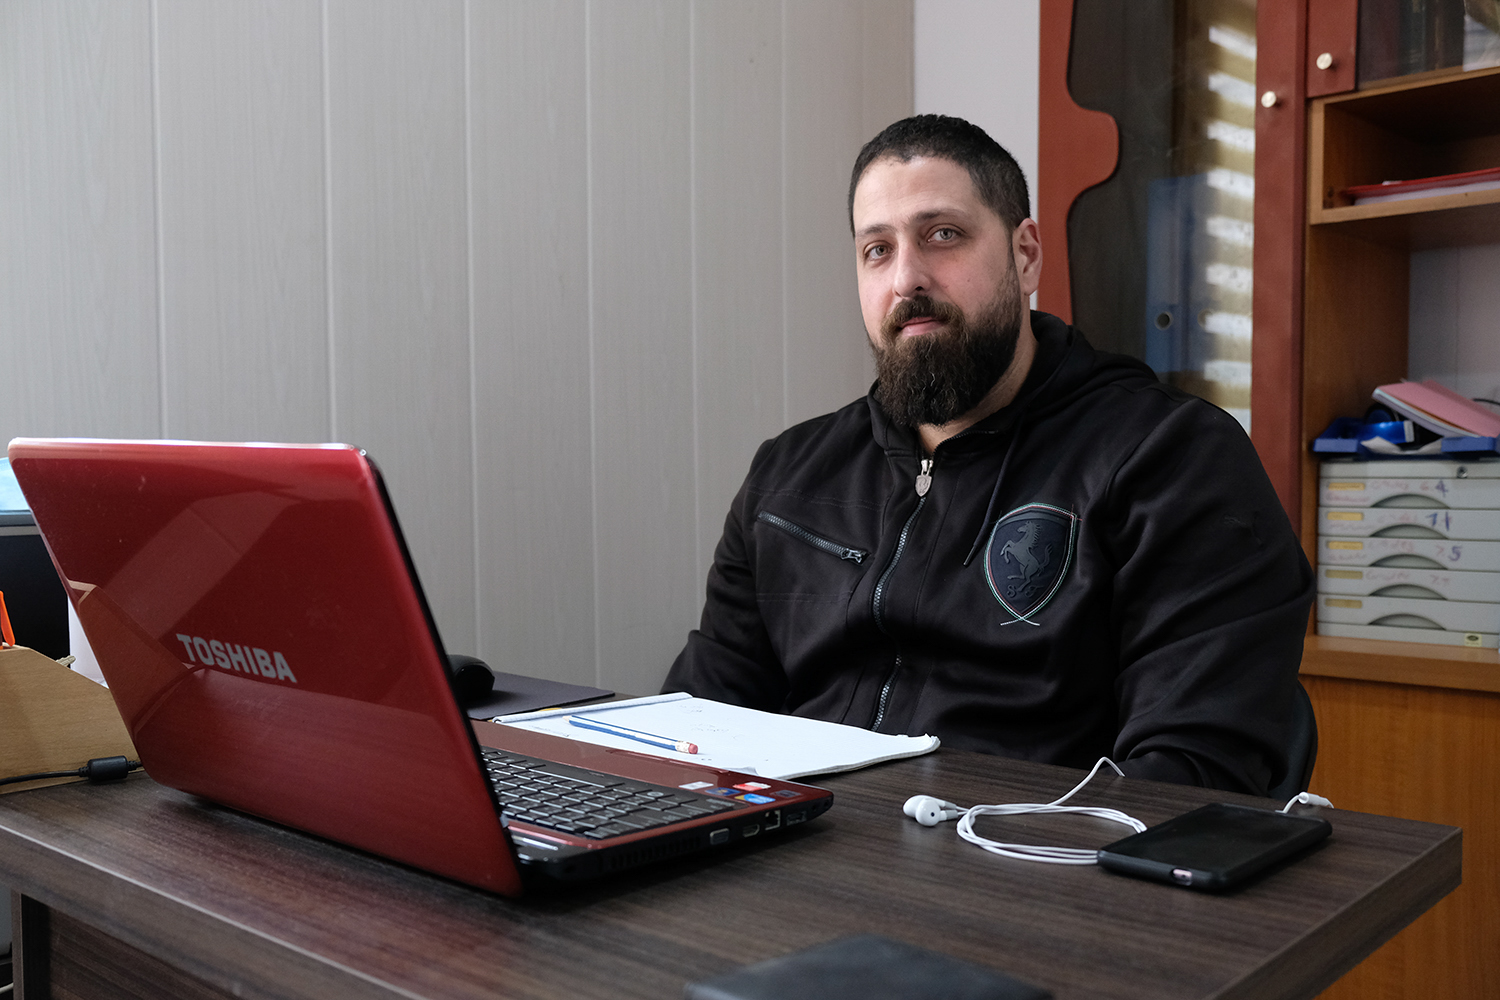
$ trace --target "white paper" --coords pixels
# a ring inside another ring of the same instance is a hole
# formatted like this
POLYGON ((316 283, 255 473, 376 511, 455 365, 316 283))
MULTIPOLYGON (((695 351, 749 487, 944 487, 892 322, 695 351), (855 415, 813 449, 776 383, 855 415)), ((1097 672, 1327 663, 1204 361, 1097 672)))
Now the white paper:
POLYGON ((1500 180, 1490 179, 1439 187, 1431 187, 1414 190, 1408 190, 1384 194, 1374 194, 1359 196, 1354 199, 1354 204, 1363 205, 1421 199, 1456 194, 1495 190, 1500 187, 1500 180))
POLYGON ((938 738, 879 734, 855 727, 733 706, 679 693, 544 712, 526 713, 496 720, 533 731, 720 768, 785 779, 857 769, 878 762, 924 754, 939 747, 938 738), (570 724, 570 716, 592 717, 677 741, 697 743, 698 754, 686 754, 570 724))

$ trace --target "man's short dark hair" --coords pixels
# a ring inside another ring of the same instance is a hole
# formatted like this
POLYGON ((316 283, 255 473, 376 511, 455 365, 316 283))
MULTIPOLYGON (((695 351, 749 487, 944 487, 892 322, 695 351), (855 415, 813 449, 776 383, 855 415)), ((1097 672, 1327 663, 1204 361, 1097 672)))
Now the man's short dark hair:
POLYGON ((967 170, 983 203, 998 214, 1010 231, 1030 215, 1029 191, 1023 174, 1015 158, 980 128, 960 118, 929 114, 909 117, 887 127, 863 147, 855 163, 848 192, 848 207, 852 234, 853 230, 853 207, 856 188, 868 166, 881 158, 895 158, 905 163, 916 157, 932 157, 951 160, 967 170))

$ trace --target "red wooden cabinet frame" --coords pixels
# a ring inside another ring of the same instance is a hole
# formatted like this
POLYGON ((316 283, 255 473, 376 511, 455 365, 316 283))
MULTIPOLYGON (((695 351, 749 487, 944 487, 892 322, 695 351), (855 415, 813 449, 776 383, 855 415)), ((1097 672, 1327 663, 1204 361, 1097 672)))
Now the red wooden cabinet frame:
MULTIPOLYGON (((1251 414, 1253 441, 1293 525, 1300 524, 1300 480, 1302 472, 1302 303, 1305 191, 1306 65, 1324 51, 1334 52, 1332 75, 1320 79, 1321 86, 1352 87, 1356 0, 1333 0, 1318 18, 1320 52, 1309 55, 1307 0, 1260 0, 1257 11, 1257 93, 1264 97, 1257 108, 1255 165, 1256 175, 1251 414)), ((1074 13, 1074 0, 1040 0, 1038 210, 1049 255, 1038 296, 1038 307, 1071 321, 1071 284, 1066 219, 1081 192, 1108 179, 1115 170, 1119 148, 1118 131, 1110 115, 1078 107, 1068 90, 1068 71, 1074 13)))

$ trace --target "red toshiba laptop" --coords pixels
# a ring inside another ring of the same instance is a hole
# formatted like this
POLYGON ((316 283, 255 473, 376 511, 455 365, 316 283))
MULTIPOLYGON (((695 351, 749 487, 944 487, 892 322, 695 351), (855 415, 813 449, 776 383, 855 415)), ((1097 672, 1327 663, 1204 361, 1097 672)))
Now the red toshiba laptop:
POLYGON ((824 812, 833 798, 822 789, 467 720, 451 691, 445 654, 379 474, 363 452, 345 445, 277 445, 136 441, 15 439, 8 448, 11 463, 146 770, 158 783, 498 893, 519 894, 526 874, 566 882, 776 832, 824 812))

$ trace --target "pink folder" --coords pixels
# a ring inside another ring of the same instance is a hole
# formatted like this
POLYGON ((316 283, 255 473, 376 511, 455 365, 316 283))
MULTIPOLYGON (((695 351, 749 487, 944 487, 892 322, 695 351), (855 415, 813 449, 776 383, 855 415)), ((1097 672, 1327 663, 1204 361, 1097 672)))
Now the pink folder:
POLYGON ((1480 404, 1460 395, 1433 379, 1427 379, 1419 383, 1408 381, 1379 386, 1375 392, 1375 397, 1400 409, 1414 410, 1402 414, 1445 436, 1453 436, 1453 431, 1435 426, 1421 418, 1425 415, 1472 435, 1488 437, 1500 436, 1500 417, 1480 404))

